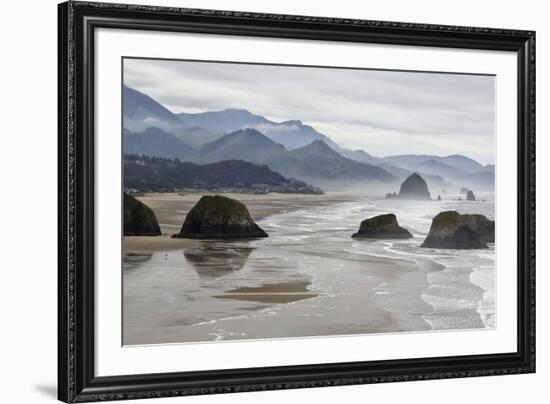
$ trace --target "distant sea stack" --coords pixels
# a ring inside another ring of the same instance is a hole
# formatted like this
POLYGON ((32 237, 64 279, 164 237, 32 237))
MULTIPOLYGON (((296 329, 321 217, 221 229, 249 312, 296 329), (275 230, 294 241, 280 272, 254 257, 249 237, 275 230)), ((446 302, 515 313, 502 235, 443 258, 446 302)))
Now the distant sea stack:
POLYGON ((386 198, 414 199, 421 200, 427 200, 431 199, 431 198, 426 181, 419 175, 417 173, 413 173, 402 183, 400 189, 399 194, 393 193, 386 195, 386 198))
POLYGON ((383 215, 379 215, 365 220, 361 222, 358 232, 352 235, 353 238, 387 239, 405 239, 412 238, 411 233, 406 229, 398 225, 397 219, 394 214, 385 214, 383 215))
POLYGON ((151 208, 150 208, 132 196, 124 192, 124 227, 124 236, 156 236, 161 234, 159 225, 155 215, 151 208))
POLYGON ((476 198, 473 192, 474 191, 468 190, 467 194, 466 195, 466 200, 471 201, 476 201, 476 198))
POLYGON ((179 233, 172 237, 177 238, 208 239, 228 239, 251 238, 268 237, 267 233, 258 226, 252 219, 245 205, 236 200, 218 195, 213 196, 203 196, 189 212, 179 233))
POLYGON ((464 214, 462 215, 455 211, 446 211, 439 214, 433 218, 431 227, 428 235, 421 247, 434 248, 463 249, 475 249, 488 248, 487 243, 494 242, 495 236, 495 222, 479 214, 464 214))

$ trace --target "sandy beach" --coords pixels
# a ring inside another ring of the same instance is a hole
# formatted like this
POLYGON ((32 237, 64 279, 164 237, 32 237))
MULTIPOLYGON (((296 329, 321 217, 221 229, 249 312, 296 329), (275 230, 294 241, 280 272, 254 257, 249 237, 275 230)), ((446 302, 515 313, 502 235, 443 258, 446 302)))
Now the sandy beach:
POLYGON ((493 205, 454 201, 406 202, 342 193, 320 195, 273 194, 263 195, 235 194, 227 195, 244 203, 257 223, 269 234, 269 238, 242 240, 204 240, 170 239, 171 235, 178 232, 189 209, 199 200, 202 194, 147 194, 138 198, 152 208, 158 218, 163 235, 156 237, 124 237, 125 252, 123 288, 123 344, 130 345, 320 336, 485 328, 494 325, 494 296, 491 291, 494 280, 494 251, 461 251, 424 249, 419 247, 428 232, 432 217, 441 210, 458 209, 475 212, 484 209, 489 216, 493 205), (400 222, 412 232, 414 238, 407 240, 359 240, 350 238, 364 218, 389 211, 396 212, 400 222))
POLYGON ((267 284, 257 287, 242 287, 227 291, 222 295, 216 295, 213 297, 224 299, 234 299, 246 301, 254 301, 262 303, 288 303, 296 301, 315 297, 319 295, 308 291, 309 282, 301 281, 303 282, 289 282, 283 283, 267 284))
MULTIPOLYGON (((157 251, 191 248, 195 247, 200 243, 196 240, 184 239, 172 239, 171 235, 178 233, 188 212, 203 195, 211 195, 207 193, 190 193, 182 195, 177 193, 148 193, 136 198, 151 208, 154 212, 161 228, 162 235, 153 237, 140 236, 124 237, 123 245, 125 254, 132 252, 157 251)), ((275 193, 267 194, 247 194, 227 193, 223 195, 238 200, 246 205, 252 217, 256 221, 273 214, 283 213, 306 207, 333 203, 349 199, 349 194, 333 192, 321 195, 279 194, 275 193)))
MULTIPOLYGON (((127 263, 141 263, 148 260, 154 253, 184 251, 184 256, 194 267, 199 277, 213 279, 243 267, 250 252, 241 250, 234 254, 235 249, 217 248, 221 244, 217 242, 186 239, 174 239, 170 237, 179 231, 187 213, 205 193, 189 193, 184 195, 177 193, 150 193, 137 197, 154 211, 163 235, 154 237, 142 236, 123 237, 124 252, 127 263), (202 258, 206 250, 208 259, 202 258)), ((240 286, 227 290, 223 294, 211 295, 216 299, 257 303, 259 304, 246 310, 257 310, 275 304, 284 304, 320 296, 308 289, 311 281, 300 276, 295 281, 281 281, 252 287, 240 286)), ((334 193, 319 195, 275 194, 245 194, 227 193, 223 195, 238 200, 246 205, 253 219, 257 221, 275 214, 280 214, 303 208, 346 201, 350 197, 344 193, 334 193)), ((164 337, 152 336, 157 332, 141 329, 138 338, 130 338, 130 332, 125 333, 125 341, 129 344, 168 342, 180 342, 164 337)), ((127 277, 125 298, 128 302, 125 308, 126 313, 132 313, 129 300, 132 276, 127 277)), ((126 269, 125 274, 134 266, 129 264, 126 269)), ((131 330, 129 325, 126 329, 131 330)))

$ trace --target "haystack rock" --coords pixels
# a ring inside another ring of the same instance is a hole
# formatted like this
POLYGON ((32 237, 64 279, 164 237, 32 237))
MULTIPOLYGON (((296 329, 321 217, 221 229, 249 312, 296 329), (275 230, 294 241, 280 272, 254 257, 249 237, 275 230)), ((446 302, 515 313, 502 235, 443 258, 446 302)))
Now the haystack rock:
POLYGON ((440 213, 433 219, 429 233, 421 247, 434 248, 459 249, 475 249, 488 248, 487 243, 494 242, 495 236, 495 222, 479 214, 464 214, 462 215, 455 211, 448 211, 440 213))
POLYGON ((476 198, 473 192, 474 191, 469 190, 467 193, 466 198, 466 200, 471 201, 476 201, 476 198))
POLYGON ((258 226, 252 219, 245 205, 238 201, 224 196, 217 195, 213 196, 203 196, 189 212, 179 233, 172 237, 177 238, 208 239, 228 239, 251 238, 268 237, 267 233, 258 226))
POLYGON ((411 233, 406 229, 398 225, 396 216, 393 214, 385 214, 383 215, 379 215, 365 220, 361 222, 358 232, 352 235, 353 238, 389 239, 405 239, 412 238, 411 233))
POLYGON ((156 236, 161 234, 160 228, 154 212, 147 206, 132 196, 124 192, 124 226, 124 236, 156 236))
POLYGON ((417 173, 413 173, 402 183, 400 189, 399 194, 392 193, 385 196, 390 199, 394 198, 407 199, 427 200, 431 199, 427 184, 423 178, 419 175, 417 173))

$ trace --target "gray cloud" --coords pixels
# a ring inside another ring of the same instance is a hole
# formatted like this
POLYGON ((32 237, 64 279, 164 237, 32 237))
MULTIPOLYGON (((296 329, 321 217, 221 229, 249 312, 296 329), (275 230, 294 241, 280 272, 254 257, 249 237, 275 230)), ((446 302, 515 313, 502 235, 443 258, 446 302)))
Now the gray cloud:
POLYGON ((276 121, 299 119, 311 125, 345 147, 365 150, 374 155, 384 155, 410 153, 437 154, 466 154, 484 163, 494 162, 495 122, 495 78, 490 76, 349 69, 313 68, 264 65, 134 59, 126 59, 124 67, 125 84, 148 94, 175 112, 192 112, 230 108, 244 108, 276 121))

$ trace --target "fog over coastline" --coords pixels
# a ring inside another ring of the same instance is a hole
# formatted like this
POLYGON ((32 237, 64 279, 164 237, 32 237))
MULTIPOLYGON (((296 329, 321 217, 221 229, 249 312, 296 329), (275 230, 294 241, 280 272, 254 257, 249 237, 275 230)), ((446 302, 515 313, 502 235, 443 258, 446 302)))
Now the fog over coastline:
POLYGON ((422 73, 352 69, 308 68, 282 66, 134 59, 124 59, 124 84, 150 95, 173 112, 199 112, 232 108, 246 109, 276 122, 299 119, 331 138, 341 146, 351 149, 362 149, 375 156, 403 154, 433 154, 442 155, 461 154, 474 158, 483 164, 494 163, 495 131, 495 76, 422 73))

